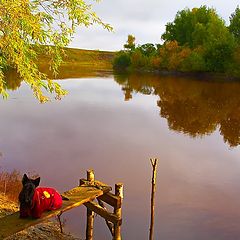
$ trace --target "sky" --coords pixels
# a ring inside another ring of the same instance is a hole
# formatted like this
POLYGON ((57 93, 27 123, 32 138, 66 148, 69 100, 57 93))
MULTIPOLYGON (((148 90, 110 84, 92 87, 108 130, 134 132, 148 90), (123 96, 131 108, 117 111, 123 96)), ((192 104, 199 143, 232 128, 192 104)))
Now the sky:
POLYGON ((136 38, 136 44, 153 43, 160 43, 162 34, 165 30, 165 26, 167 22, 172 22, 177 12, 187 7, 189 8, 198 7, 204 5, 215 8, 218 14, 225 20, 227 25, 229 22, 229 16, 235 11, 236 7, 240 4, 239 0, 190 0, 130 0, 103 0, 99 3, 95 3, 92 8, 104 22, 111 24, 114 29, 114 32, 109 32, 98 26, 92 26, 88 28, 82 27, 78 28, 70 47, 85 49, 111 50, 121 50, 127 39, 128 34, 133 34, 136 38))

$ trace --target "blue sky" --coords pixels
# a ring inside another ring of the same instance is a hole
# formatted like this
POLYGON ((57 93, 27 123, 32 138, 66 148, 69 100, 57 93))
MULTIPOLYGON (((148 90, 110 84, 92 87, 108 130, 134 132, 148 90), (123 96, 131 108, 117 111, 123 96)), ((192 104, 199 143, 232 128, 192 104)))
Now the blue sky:
POLYGON ((161 35, 164 32, 166 23, 173 20, 177 11, 181 10, 187 7, 189 8, 198 7, 205 5, 215 8, 220 16, 228 23, 229 21, 229 17, 235 10, 238 4, 240 4, 239 0, 232 0, 228 1, 224 0, 210 0, 206 1, 200 0, 144 0, 103 0, 99 3, 93 5, 94 9, 101 18, 106 22, 111 24, 114 28, 114 32, 109 32, 98 26, 93 26, 89 28, 79 27, 70 46, 71 47, 87 49, 112 50, 120 50, 126 41, 128 34, 133 34, 136 38, 136 43, 141 44, 149 42, 154 43, 159 43, 161 35))

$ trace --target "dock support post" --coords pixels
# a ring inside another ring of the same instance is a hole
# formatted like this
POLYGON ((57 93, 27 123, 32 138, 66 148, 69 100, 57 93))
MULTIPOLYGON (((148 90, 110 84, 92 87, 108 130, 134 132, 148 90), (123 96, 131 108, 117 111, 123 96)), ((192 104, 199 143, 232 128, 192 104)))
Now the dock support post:
MULTIPOLYGON (((94 217, 94 212, 87 208, 87 218, 86 235, 86 240, 93 240, 93 233, 94 217)), ((93 183, 94 181, 94 171, 92 170, 87 170, 87 181, 88 179, 89 183, 93 183)))
MULTIPOLYGON (((113 240, 121 240, 121 222, 119 221, 118 223, 114 224, 114 231, 113 240)), ((122 200, 123 198, 123 184, 121 183, 117 183, 119 184, 115 184, 115 195, 121 198, 122 200)), ((122 212, 122 210, 121 205, 119 206, 115 206, 114 209, 114 214, 120 218, 121 218, 122 212)))

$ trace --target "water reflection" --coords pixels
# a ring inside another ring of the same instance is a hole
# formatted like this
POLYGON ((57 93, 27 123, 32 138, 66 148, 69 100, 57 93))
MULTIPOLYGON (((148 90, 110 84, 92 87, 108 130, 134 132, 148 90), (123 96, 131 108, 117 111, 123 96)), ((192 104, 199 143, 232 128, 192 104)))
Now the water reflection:
MULTIPOLYGON (((59 68, 59 72, 57 76, 54 76, 47 65, 41 65, 39 68, 41 72, 45 73, 48 77, 52 79, 56 78, 59 79, 76 78, 103 77, 108 76, 111 71, 106 69, 102 69, 98 70, 98 69, 77 68, 73 64, 72 66, 68 65, 64 65, 59 68)), ((10 70, 5 73, 5 88, 8 90, 16 90, 20 87, 23 80, 15 70, 10 70)))
POLYGON ((160 113, 161 117, 166 118, 168 122, 169 129, 187 134, 193 137, 201 136, 213 133, 217 128, 223 137, 224 141, 232 147, 240 145, 240 82, 209 81, 178 77, 172 77, 166 76, 162 77, 154 75, 139 75, 115 75, 115 81, 121 85, 126 101, 130 101, 134 93, 140 93, 150 95, 156 95, 160 97, 156 104, 160 109, 160 113))
MULTIPOLYGON (((219 240, 226 240, 239 239, 240 210, 239 206, 240 194, 239 184, 240 179, 239 168, 240 147, 229 150, 217 131, 209 137, 191 139, 188 135, 169 130, 166 118, 159 117, 158 113, 162 111, 157 104, 157 100, 172 103, 177 99, 180 103, 182 99, 181 93, 185 92, 185 98, 193 101, 200 88, 197 83, 189 83, 197 86, 194 93, 184 79, 178 79, 151 77, 137 77, 138 81, 131 83, 133 76, 126 80, 126 76, 116 80, 121 82, 121 86, 111 76, 107 78, 96 78, 70 79, 58 82, 69 91, 69 95, 61 101, 53 101, 47 104, 38 104, 24 83, 19 90, 12 93, 8 101, 0 101, 1 116, 0 123, 0 149, 3 153, 0 163, 3 168, 11 171, 16 168, 23 173, 28 172, 36 172, 41 176, 43 186, 52 186, 63 192, 77 185, 80 177, 84 177, 86 169, 94 169, 96 173, 96 178, 113 186, 117 182, 124 182, 125 188, 124 194, 123 221, 123 239, 133 239, 146 240, 149 230, 149 215, 151 166, 148 159, 153 156, 159 157, 160 161, 157 179, 155 239, 200 240, 204 239, 219 240), (133 100, 124 103, 121 87, 131 95, 133 100)), ((67 213, 67 228, 83 240, 84 239, 86 214, 84 208, 67 213)), ((99 239, 109 239, 111 236, 102 219, 96 218, 95 236, 99 239)), ((233 98, 238 87, 234 86, 225 104, 233 98)), ((217 111, 216 123, 221 115, 217 111)), ((216 88, 216 93, 223 97, 225 93, 218 93, 216 88)), ((223 111, 221 105, 218 110, 223 111)))
MULTIPOLYGON (((169 129, 189 135, 193 137, 208 135, 218 129, 224 140, 229 146, 234 147, 240 144, 240 82, 209 81, 178 77, 172 77, 166 76, 162 77, 150 74, 139 74, 135 75, 114 75, 115 81, 121 85, 125 101, 131 100, 134 93, 141 93, 147 95, 154 95, 159 96, 159 100, 157 101, 157 105, 160 109, 160 116, 167 119, 168 123, 169 129)), ((104 76, 109 73, 106 71, 84 71, 84 69, 75 69, 71 72, 71 67, 65 67, 63 66, 58 76, 58 79, 104 76)), ((17 90, 21 85, 21 80, 17 73, 13 71, 6 72, 6 89, 11 90, 17 90)), ((50 75, 51 75, 46 66, 42 66, 41 70, 50 75)))

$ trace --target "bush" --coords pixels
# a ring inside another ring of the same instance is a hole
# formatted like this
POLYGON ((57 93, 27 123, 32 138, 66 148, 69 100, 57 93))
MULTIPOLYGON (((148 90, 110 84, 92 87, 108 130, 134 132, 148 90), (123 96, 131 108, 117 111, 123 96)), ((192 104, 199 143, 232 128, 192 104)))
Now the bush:
POLYGON ((116 56, 114 59, 113 64, 113 68, 116 70, 127 70, 130 65, 131 65, 131 61, 129 53, 128 53, 124 51, 120 51, 116 56))
POLYGON ((12 172, 2 171, 0 173, 0 192, 7 196, 10 200, 17 201, 20 190, 21 192, 22 185, 21 180, 22 180, 20 172, 13 170, 12 172))
POLYGON ((182 62, 181 70, 185 72, 189 72, 187 71, 194 72, 199 72, 204 71, 206 70, 206 66, 204 58, 202 54, 196 51, 192 51, 190 55, 182 62))
POLYGON ((147 68, 148 66, 148 57, 144 56, 140 50, 138 49, 136 49, 131 55, 131 59, 132 67, 135 68, 147 68))

